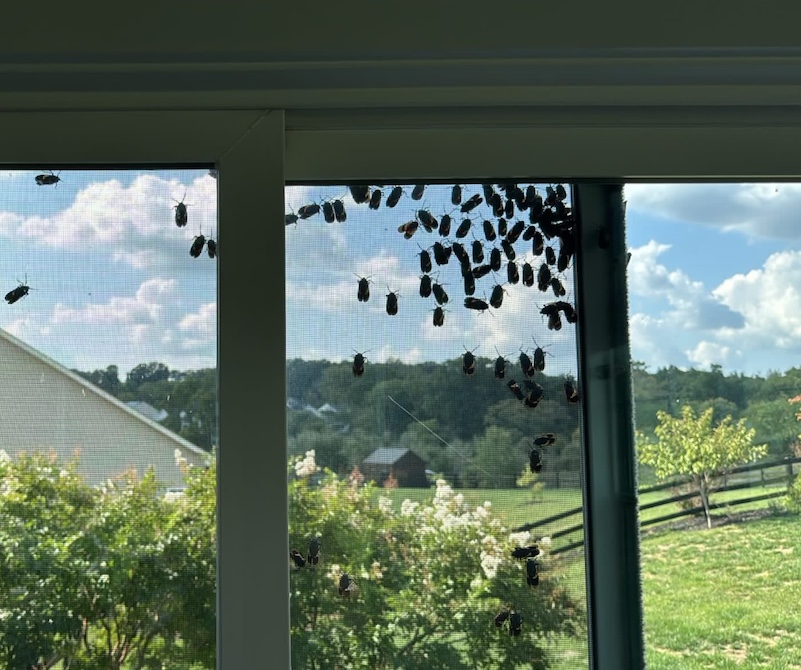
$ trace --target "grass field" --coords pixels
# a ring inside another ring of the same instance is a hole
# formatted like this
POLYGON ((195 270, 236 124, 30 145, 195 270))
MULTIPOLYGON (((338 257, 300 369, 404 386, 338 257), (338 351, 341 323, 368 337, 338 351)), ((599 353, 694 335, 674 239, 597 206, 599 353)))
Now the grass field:
POLYGON ((649 670, 752 670, 768 668, 772 670, 801 670, 801 518, 794 516, 773 517, 707 529, 666 532, 646 537, 642 543, 643 585, 646 626, 646 644, 649 670))

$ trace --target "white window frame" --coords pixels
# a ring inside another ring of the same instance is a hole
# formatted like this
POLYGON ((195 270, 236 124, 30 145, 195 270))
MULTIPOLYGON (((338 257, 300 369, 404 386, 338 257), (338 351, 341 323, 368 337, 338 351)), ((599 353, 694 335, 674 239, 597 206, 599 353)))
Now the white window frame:
MULTIPOLYGON (((672 114, 647 109, 604 111, 599 122, 598 109, 542 110, 527 116, 524 110, 478 110, 428 115, 403 111, 351 113, 318 111, 312 114, 278 110, 138 112, 49 112, 0 114, 0 163, 29 167, 178 165, 207 164, 219 168, 220 251, 218 296, 220 439, 219 467, 218 668, 290 667, 285 401, 284 182, 343 182, 351 180, 473 179, 506 177, 612 181, 698 179, 794 179, 801 175, 801 123, 793 110, 751 108, 732 113, 709 107, 672 114)), ((616 237, 611 254, 598 254, 587 231, 581 249, 599 282, 580 279, 579 296, 583 303, 610 306, 589 312, 581 326, 594 337, 583 356, 590 464, 595 466, 588 501, 593 546, 588 561, 593 612, 599 612, 591 645, 594 670, 633 670, 642 666, 642 638, 629 626, 616 624, 614 612, 639 622, 640 605, 629 598, 639 587, 631 557, 636 555, 635 486, 625 452, 628 428, 619 421, 604 421, 603 403, 626 398, 627 341, 620 348, 620 323, 626 316, 621 283, 622 234, 616 237)), ((601 187, 585 189, 582 200, 596 227, 612 223, 614 232, 621 233, 619 213, 608 210, 601 187)))

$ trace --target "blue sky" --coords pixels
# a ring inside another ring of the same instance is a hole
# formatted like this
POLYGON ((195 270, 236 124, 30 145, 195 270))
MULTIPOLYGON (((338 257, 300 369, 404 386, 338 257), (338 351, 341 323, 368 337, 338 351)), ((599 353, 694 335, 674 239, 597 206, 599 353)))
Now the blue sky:
MULTIPOLYGON (((633 255, 629 268, 630 319, 633 356, 653 369, 667 365, 705 368, 720 363, 725 371, 761 374, 798 365, 801 345, 801 187, 794 184, 639 184, 627 186, 627 243, 633 255)), ((409 362, 454 358, 469 348, 484 356, 496 356, 496 349, 514 358, 521 347, 532 347, 534 339, 554 356, 548 360, 563 374, 575 371, 575 330, 568 324, 559 332, 549 331, 537 308, 544 300, 535 287, 508 286, 502 308, 486 314, 471 313, 461 306, 464 295, 456 264, 452 261, 440 271, 440 279, 451 297, 443 329, 430 324, 435 300, 419 298, 419 246, 430 246, 440 236, 419 230, 410 241, 397 232, 397 225, 413 218, 415 210, 423 206, 438 215, 452 210, 449 187, 429 187, 422 201, 414 202, 406 194, 395 209, 372 212, 354 203, 345 187, 288 187, 288 212, 306 204, 341 196, 349 213, 346 224, 326 224, 320 215, 286 228, 288 357, 349 359, 355 351, 368 351, 368 359, 376 362, 394 358, 409 362), (357 275, 371 277, 371 299, 367 304, 356 301, 357 275), (399 314, 390 318, 384 310, 387 291, 400 291, 399 314)), ((495 284, 490 276, 478 282, 477 298, 495 284)), ((520 260, 532 259, 528 243, 521 242, 515 248, 529 254, 520 260)), ((562 279, 572 298, 572 279, 569 271, 562 279)), ((463 217, 454 211, 454 229, 463 217)), ((480 191, 480 187, 469 187, 465 196, 480 191)))
POLYGON ((122 374, 140 362, 160 361, 175 369, 185 370, 216 366, 216 262, 205 255, 193 260, 188 253, 194 235, 216 233, 216 182, 205 170, 101 171, 63 171, 58 186, 37 186, 34 178, 40 171, 0 171, 0 296, 27 278, 31 293, 13 305, 0 304, 0 327, 68 367, 89 370, 118 364, 122 374), (190 224, 180 229, 174 223, 174 199, 181 199, 185 192, 190 224))

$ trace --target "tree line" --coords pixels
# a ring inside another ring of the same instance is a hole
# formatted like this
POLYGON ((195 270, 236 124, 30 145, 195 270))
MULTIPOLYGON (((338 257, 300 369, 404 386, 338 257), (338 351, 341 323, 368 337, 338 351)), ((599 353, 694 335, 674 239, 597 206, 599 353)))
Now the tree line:
MULTIPOLYGON (((354 378, 350 362, 338 363, 294 359, 287 362, 288 436, 290 456, 315 448, 319 463, 339 473, 348 472, 378 447, 409 447, 425 460, 429 469, 445 475, 460 487, 512 488, 526 465, 532 437, 550 431, 559 437, 550 449, 540 480, 547 486, 577 485, 580 461, 577 410, 566 402, 563 390, 564 377, 546 372, 535 379, 544 389, 544 398, 536 409, 525 408, 513 397, 505 383, 512 376, 523 378, 516 364, 509 364, 505 381, 493 378, 494 359, 477 358, 475 375, 464 375, 461 357, 442 363, 405 364, 398 361, 370 364, 368 374, 354 378), (319 408, 328 403, 336 410, 317 415, 308 408, 319 408)), ((768 446, 767 457, 774 458, 792 453, 798 441, 799 430, 794 407, 787 401, 801 391, 801 368, 759 376, 725 373, 717 364, 706 370, 666 367, 650 372, 644 362, 632 361, 636 429, 643 434, 652 434, 658 423, 658 412, 680 417, 682 407, 689 406, 699 414, 712 407, 715 426, 728 416, 735 421, 742 419, 755 431, 754 442, 768 446)))

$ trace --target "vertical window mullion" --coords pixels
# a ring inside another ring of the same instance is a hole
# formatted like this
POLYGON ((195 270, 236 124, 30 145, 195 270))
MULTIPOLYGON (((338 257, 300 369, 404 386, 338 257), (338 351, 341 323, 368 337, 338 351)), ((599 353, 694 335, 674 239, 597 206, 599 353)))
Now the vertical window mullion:
POLYGON ((580 350, 580 373, 586 428, 585 474, 587 484, 586 529, 590 637, 594 668, 624 670, 644 667, 644 653, 636 479, 626 282, 626 258, 622 186, 609 184, 581 184, 576 187, 576 200, 581 224, 577 278, 579 323, 581 327, 580 350))
POLYGON ((219 210, 220 214, 218 314, 219 324, 219 418, 220 444, 218 464, 218 669, 253 667, 289 668, 289 606, 286 462, 284 233, 282 224, 284 208, 284 112, 274 111, 264 114, 219 160, 219 210))

